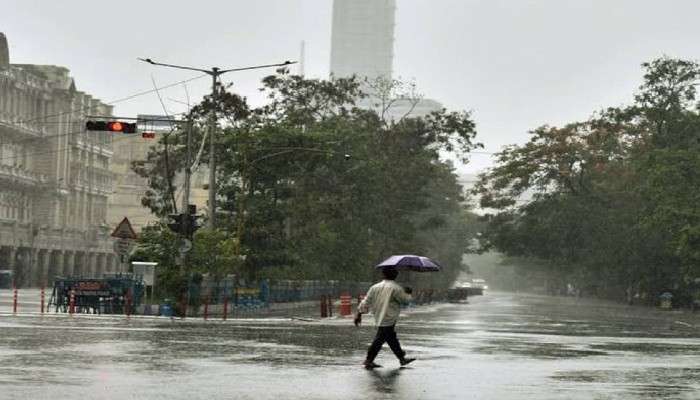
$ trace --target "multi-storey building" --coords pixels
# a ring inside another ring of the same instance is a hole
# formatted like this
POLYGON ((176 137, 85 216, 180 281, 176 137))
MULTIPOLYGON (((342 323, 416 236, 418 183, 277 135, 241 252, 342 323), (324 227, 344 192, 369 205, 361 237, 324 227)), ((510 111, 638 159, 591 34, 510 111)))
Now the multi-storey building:
POLYGON ((68 69, 59 66, 45 65, 11 64, 6 38, 0 32, 0 269, 12 269, 17 284, 25 286, 49 283, 55 275, 82 275, 99 276, 122 268, 114 251, 109 227, 106 223, 107 201, 112 189, 112 176, 109 165, 112 154, 111 136, 105 132, 85 132, 85 115, 111 115, 111 107, 77 89, 68 69))
POLYGON ((379 93, 377 88, 391 83, 394 51, 394 36, 396 5, 396 0, 334 0, 333 7, 331 45, 331 60, 330 64, 331 77, 344 78, 355 76, 360 80, 362 90, 369 96, 357 102, 359 107, 374 110, 388 118, 396 120, 406 117, 420 117, 441 109, 442 105, 435 100, 418 98, 414 99, 400 98, 390 98, 392 93, 379 93), (392 104, 385 111, 382 102, 392 104))
MULTIPOLYGON (((162 151, 161 137, 174 129, 176 125, 169 122, 163 122, 157 123, 152 121, 166 121, 171 119, 167 116, 149 115, 138 115, 139 129, 143 131, 149 131, 155 133, 155 139, 144 138, 140 136, 113 140, 114 155, 111 160, 110 168, 114 175, 114 190, 109 199, 107 222, 111 225, 117 225, 126 215, 137 232, 147 225, 157 222, 158 218, 146 207, 142 205, 142 199, 150 188, 148 179, 142 177, 134 172, 132 166, 134 162, 147 160, 149 150, 156 149, 162 151)), ((208 170, 203 165, 193 171, 189 203, 197 206, 200 211, 206 209, 209 191, 202 189, 208 181, 208 170)), ((175 197, 180 210, 182 200, 184 184, 184 176, 178 174, 175 178, 173 184, 176 189, 175 197)))
POLYGON ((331 74, 336 77, 347 77, 355 75, 372 80, 379 77, 390 78, 392 73, 394 38, 395 0, 335 0, 333 4, 331 48, 331 74))

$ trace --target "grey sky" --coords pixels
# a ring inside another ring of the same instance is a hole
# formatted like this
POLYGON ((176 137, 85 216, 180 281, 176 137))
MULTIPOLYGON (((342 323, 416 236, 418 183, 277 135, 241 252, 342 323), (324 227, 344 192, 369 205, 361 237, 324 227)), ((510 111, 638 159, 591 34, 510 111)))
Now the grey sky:
MULTIPOLYGON (((700 1, 645 1, 635 0, 581 1, 551 0, 532 1, 398 0, 394 71, 397 76, 415 79, 423 93, 452 109, 473 110, 480 136, 488 150, 497 150, 505 144, 526 141, 528 130, 545 123, 556 124, 583 119, 601 107, 626 103, 642 78, 639 63, 664 54, 691 59, 700 59, 700 1)), ((331 0, 124 1, 114 2, 71 0, 58 1, 2 0, 0 28, 8 37, 11 62, 62 65, 70 68, 79 88, 108 102, 152 87, 151 74, 160 85, 197 75, 192 73, 162 69, 138 62, 135 57, 149 57, 159 61, 206 67, 233 67, 298 59, 300 40, 306 40, 306 75, 326 78, 329 69, 331 0)), ((163 113, 156 95, 149 95, 116 105, 117 115, 133 116, 138 113, 163 113)), ((256 90, 262 71, 228 75, 225 81, 235 80, 237 88, 255 103, 261 101, 256 90)), ((209 81, 205 78, 188 84, 189 94, 194 102, 208 90, 209 81)), ((489 156, 473 155, 473 163, 460 170, 472 172, 489 164, 489 156)), ((186 93, 179 87, 162 92, 164 97, 183 101, 186 93)), ((166 100, 170 112, 183 112, 183 105, 166 100)))

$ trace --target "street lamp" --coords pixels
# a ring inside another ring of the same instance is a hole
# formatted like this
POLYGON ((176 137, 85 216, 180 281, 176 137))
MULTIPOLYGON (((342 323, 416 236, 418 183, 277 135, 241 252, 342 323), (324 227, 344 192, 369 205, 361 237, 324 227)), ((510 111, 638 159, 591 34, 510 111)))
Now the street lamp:
MULTIPOLYGON (((281 63, 261 65, 238 68, 222 69, 215 67, 208 69, 162 63, 156 62, 149 58, 138 58, 138 60, 157 66, 196 71, 210 75, 212 78, 212 103, 216 105, 216 89, 219 76, 229 72, 233 72, 274 67, 281 67, 291 65, 297 62, 285 61, 281 63)), ((213 229, 215 220, 216 199, 215 180, 216 161, 214 153, 215 151, 216 111, 214 106, 210 112, 209 131, 210 140, 209 177, 209 215, 208 224, 209 228, 213 229)), ((184 211, 188 214, 187 206, 184 211)))

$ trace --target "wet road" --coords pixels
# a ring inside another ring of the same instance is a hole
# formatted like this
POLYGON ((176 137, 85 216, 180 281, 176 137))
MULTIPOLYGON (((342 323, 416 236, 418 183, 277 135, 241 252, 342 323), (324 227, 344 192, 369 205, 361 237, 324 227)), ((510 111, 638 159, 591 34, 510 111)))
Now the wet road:
POLYGON ((0 299, 0 399, 307 399, 649 399, 700 399, 700 320, 682 313, 654 311, 597 301, 495 293, 489 293, 466 304, 428 306, 412 310, 400 321, 399 336, 408 353, 419 358, 410 368, 401 369, 386 347, 377 361, 385 367, 371 372, 359 367, 373 332, 372 327, 355 328, 349 320, 300 321, 287 318, 219 321, 175 320, 152 318, 37 316, 11 316, 8 304, 0 299))

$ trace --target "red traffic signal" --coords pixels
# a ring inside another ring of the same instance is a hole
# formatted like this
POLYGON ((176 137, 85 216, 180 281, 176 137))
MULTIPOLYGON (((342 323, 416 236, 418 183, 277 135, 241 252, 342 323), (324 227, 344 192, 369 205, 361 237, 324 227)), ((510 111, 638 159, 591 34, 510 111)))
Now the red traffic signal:
POLYGON ((107 131, 119 133, 131 134, 136 133, 137 128, 136 123, 130 123, 118 121, 86 121, 86 130, 91 131, 107 131))
POLYGON ((121 122, 117 121, 112 121, 114 122, 108 122, 107 125, 107 129, 108 131, 117 132, 123 132, 124 130, 124 126, 121 122))

